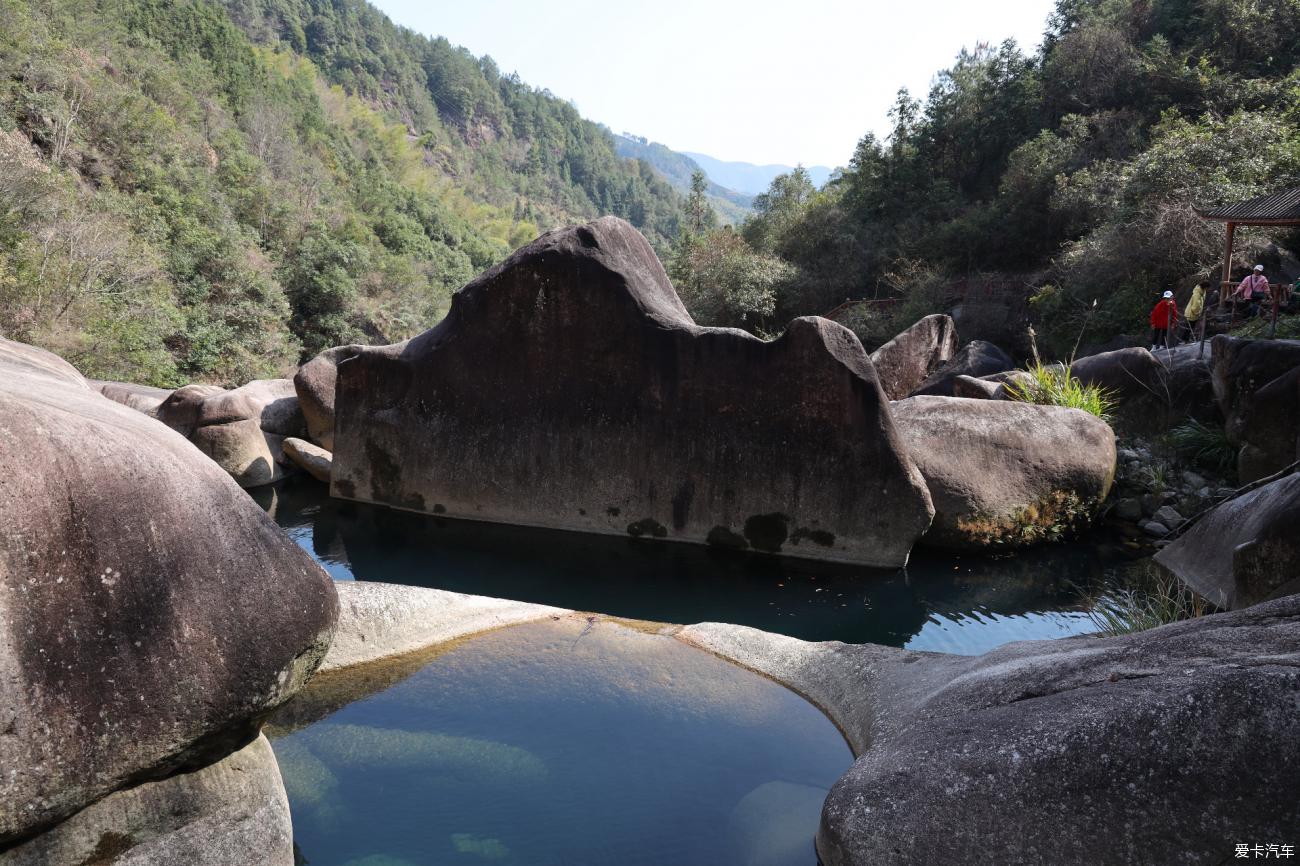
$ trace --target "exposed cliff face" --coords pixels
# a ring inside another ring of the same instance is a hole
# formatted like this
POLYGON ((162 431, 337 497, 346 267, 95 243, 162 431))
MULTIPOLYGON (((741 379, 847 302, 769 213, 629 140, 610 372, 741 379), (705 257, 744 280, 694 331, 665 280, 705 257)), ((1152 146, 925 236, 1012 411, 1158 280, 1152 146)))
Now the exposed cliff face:
POLYGON ((269 520, 223 470, 168 427, 89 388, 72 367, 45 352, 0 339, 0 768, 0 844, 32 833, 126 785, 222 758, 254 736, 261 717, 295 692, 313 672, 329 645, 337 614, 337 598, 329 577, 269 520))
POLYGON ((850 331, 821 318, 796 319, 781 338, 768 343, 738 330, 698 327, 692 322, 645 239, 621 219, 606 219, 546 234, 461 290, 442 324, 404 344, 363 351, 338 365, 333 495, 457 517, 706 543, 884 566, 900 566, 933 515, 924 483, 900 443, 870 360, 850 331))

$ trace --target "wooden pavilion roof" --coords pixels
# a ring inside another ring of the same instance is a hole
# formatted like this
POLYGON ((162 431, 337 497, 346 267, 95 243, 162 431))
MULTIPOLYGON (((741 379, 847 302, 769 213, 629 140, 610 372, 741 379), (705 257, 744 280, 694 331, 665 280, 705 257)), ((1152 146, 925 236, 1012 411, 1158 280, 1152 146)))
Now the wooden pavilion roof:
POLYGON ((1197 209, 1198 215, 1205 219, 1249 225, 1300 225, 1300 186, 1274 193, 1256 197, 1240 202, 1228 204, 1215 208, 1197 209))

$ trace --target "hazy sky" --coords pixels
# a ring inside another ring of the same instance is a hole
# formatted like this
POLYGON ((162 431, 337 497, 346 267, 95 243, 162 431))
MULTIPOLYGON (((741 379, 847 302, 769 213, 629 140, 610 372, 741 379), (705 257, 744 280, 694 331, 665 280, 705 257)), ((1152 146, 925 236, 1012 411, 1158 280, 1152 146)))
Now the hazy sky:
POLYGON ((796 2, 677 0, 637 3, 620 0, 571 0, 562 4, 525 0, 462 0, 456 3, 409 0, 371 0, 398 23, 428 35, 442 35, 478 56, 489 54, 505 74, 516 70, 527 83, 574 101, 583 115, 618 132, 633 132, 677 149, 705 153, 720 159, 759 163, 844 165, 864 132, 889 133, 887 112, 900 86, 923 98, 935 72, 950 65, 961 48, 1013 37, 1027 52, 1038 45, 1054 0, 1005 0, 986 4, 969 0, 896 0, 853 3, 842 0, 800 0, 796 2))

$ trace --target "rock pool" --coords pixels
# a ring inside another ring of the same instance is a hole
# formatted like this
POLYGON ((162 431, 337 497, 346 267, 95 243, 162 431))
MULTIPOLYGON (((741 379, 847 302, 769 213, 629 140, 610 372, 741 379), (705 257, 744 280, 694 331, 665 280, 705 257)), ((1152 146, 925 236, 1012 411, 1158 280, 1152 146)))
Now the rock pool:
POLYGON ((654 631, 654 627, 575 615, 497 630, 400 660, 321 676, 268 725, 290 799, 300 861, 315 866, 411 866, 415 864, 747 864, 809 866, 816 862, 812 841, 825 792, 853 760, 844 739, 820 711, 784 687, 654 631))

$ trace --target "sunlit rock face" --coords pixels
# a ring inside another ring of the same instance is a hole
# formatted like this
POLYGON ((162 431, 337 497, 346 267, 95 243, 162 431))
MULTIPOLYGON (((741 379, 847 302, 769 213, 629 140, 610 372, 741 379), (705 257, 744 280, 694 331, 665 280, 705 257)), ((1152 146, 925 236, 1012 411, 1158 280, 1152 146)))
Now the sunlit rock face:
POLYGON ((337 597, 329 577, 260 510, 225 472, 172 429, 91 389, 69 365, 42 351, 0 339, 0 844, 31 834, 123 786, 215 760, 250 741, 262 716, 288 698, 311 674, 329 646, 337 615, 337 597))
POLYGON ((892 410, 899 430, 928 485, 936 513, 925 543, 952 549, 1008 549, 1056 539, 1088 524, 1104 501, 1114 477, 1116 458, 1115 435, 1105 421, 1080 410, 1011 401, 922 396, 896 402, 892 410))
POLYGON ((338 364, 332 495, 449 516, 698 543, 886 566, 902 565, 933 514, 924 484, 899 440, 871 362, 850 330, 820 318, 796 319, 781 338, 767 342, 739 330, 695 326, 645 239, 621 219, 605 218, 545 235, 460 290, 445 321, 407 343, 361 351, 338 364))

